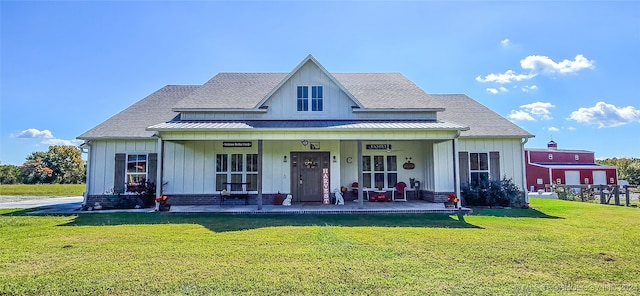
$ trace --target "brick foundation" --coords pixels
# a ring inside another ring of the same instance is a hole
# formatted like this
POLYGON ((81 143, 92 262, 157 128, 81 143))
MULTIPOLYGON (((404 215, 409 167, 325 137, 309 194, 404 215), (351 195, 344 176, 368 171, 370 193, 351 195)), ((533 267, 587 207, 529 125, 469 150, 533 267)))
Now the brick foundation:
POLYGON ((453 192, 441 192, 427 191, 423 191, 423 194, 424 200, 431 202, 438 203, 443 203, 447 201, 448 199, 448 195, 453 192))

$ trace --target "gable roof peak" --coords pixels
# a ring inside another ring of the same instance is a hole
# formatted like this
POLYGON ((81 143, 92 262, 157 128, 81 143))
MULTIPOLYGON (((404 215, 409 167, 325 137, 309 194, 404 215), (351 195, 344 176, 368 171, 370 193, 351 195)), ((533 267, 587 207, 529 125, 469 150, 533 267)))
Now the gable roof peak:
POLYGON ((362 108, 364 107, 345 87, 314 58, 312 54, 308 54, 293 70, 288 73, 286 77, 267 94, 255 107, 257 109, 263 106, 264 103, 276 92, 296 74, 306 63, 311 62, 317 67, 342 91, 359 107, 362 108))

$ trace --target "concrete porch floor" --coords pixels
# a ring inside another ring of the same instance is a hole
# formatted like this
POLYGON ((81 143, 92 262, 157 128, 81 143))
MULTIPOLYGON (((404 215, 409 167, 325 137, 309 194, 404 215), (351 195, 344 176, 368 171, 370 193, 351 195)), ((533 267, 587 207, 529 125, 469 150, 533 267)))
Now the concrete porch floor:
POLYGON ((452 208, 445 208, 444 203, 433 203, 422 201, 392 202, 372 202, 364 201, 363 208, 359 208, 358 202, 348 201, 343 206, 333 205, 323 205, 319 203, 295 203, 290 206, 274 205, 263 205, 262 210, 258 210, 256 205, 193 205, 171 206, 170 212, 177 213, 218 213, 241 214, 339 214, 362 213, 378 213, 401 214, 431 213, 446 214, 468 214, 472 213, 472 209, 464 207, 460 209, 452 208))

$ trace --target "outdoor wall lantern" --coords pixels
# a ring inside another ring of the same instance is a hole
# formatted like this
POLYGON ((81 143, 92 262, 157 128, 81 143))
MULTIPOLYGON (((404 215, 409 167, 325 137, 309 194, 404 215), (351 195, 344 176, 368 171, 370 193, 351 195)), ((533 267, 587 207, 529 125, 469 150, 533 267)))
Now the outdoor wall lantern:
POLYGON ((335 154, 333 157, 333 162, 336 163, 337 161, 335 154))
POLYGON ((286 154, 283 158, 283 162, 286 163, 287 162, 287 158, 286 154))

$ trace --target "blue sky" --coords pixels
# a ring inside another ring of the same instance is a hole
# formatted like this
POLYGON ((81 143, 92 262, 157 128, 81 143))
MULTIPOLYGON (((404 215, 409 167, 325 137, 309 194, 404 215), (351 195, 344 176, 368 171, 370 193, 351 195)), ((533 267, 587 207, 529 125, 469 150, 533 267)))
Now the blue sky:
POLYGON ((526 146, 533 148, 545 147, 551 136, 563 149, 582 149, 596 151, 596 157, 639 157, 640 97, 636 88, 640 80, 640 3, 628 2, 430 2, 295 2, 221 2, 111 1, 23 2, 1 1, 1 50, 0 161, 4 164, 21 164, 32 151, 44 151, 52 144, 79 144, 75 137, 167 84, 202 84, 219 72, 290 72, 309 52, 331 72, 401 72, 428 93, 464 93, 536 135, 526 146))

